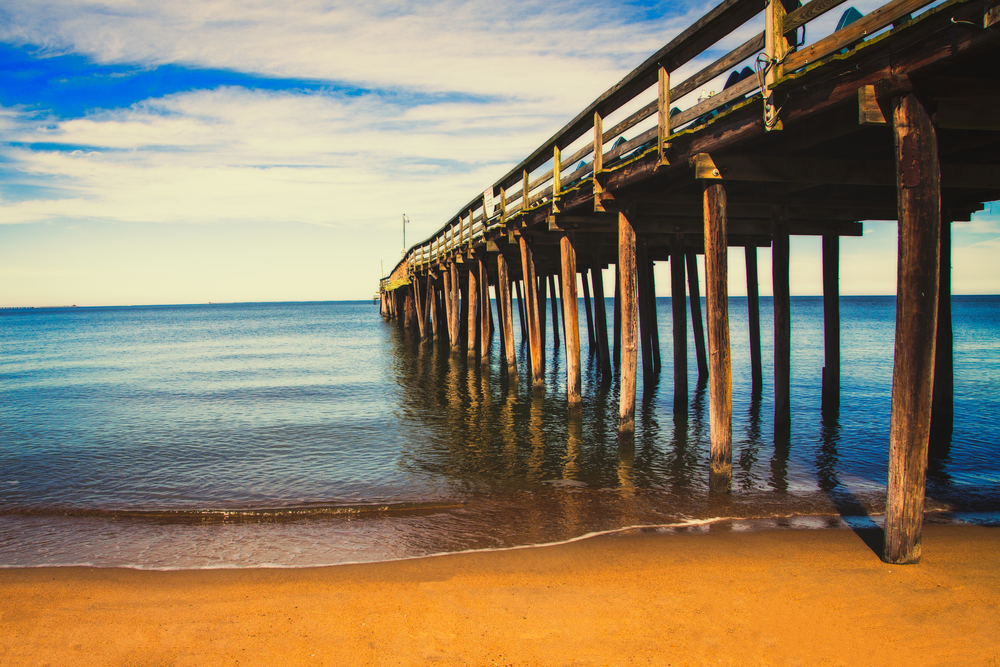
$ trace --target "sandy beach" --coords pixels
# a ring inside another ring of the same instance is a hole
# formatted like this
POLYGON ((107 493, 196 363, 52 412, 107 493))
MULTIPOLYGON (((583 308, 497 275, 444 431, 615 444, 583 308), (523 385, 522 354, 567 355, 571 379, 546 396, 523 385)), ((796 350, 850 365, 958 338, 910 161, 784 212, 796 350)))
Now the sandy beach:
POLYGON ((563 545, 498 552, 460 554, 386 563, 302 569, 211 570, 158 572, 119 569, 53 568, 0 570, 0 665, 725 665, 1000 665, 1000 529, 982 527, 927 525, 924 530, 924 562, 914 566, 886 566, 855 532, 848 530, 770 530, 744 533, 720 525, 707 532, 604 536, 563 545))

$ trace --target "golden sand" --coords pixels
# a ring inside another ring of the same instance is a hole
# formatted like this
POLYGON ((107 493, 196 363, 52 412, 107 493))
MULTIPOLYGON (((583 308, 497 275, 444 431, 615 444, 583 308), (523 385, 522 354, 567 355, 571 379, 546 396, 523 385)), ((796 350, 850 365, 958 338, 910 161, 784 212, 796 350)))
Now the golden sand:
POLYGON ((928 525, 924 529, 922 564, 889 567, 851 530, 777 530, 737 533, 720 526, 702 534, 607 536, 557 546, 497 552, 462 554, 386 563, 287 570, 264 569, 157 572, 115 569, 55 568, 0 570, 0 665, 68 665, 477 665, 1000 665, 1000 528, 928 525))

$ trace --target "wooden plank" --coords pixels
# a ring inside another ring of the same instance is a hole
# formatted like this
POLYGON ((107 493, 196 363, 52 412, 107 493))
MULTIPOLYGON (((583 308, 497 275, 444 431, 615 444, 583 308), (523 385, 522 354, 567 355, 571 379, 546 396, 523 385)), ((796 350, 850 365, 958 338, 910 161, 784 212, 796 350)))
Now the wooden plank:
POLYGON ((731 491, 732 477, 732 401, 727 279, 726 192, 724 184, 718 181, 706 180, 702 182, 705 225, 704 231, 709 363, 710 433, 711 444, 710 491, 714 493, 727 493, 731 491))
POLYGON ((618 266, 618 278, 615 289, 620 293, 621 313, 621 361, 619 369, 620 402, 618 431, 624 435, 635 434, 635 407, 637 360, 638 288, 636 258, 636 239, 635 232, 629 219, 631 208, 619 211, 618 266))
POLYGON ((807 23, 844 3, 847 0, 812 0, 788 13, 785 18, 783 26, 784 33, 788 35, 807 23))
MULTIPOLYGON (((756 53, 760 52, 765 47, 765 33, 761 32, 748 40, 743 44, 687 79, 671 90, 670 95, 671 99, 679 99, 696 90, 721 74, 737 65, 756 53)), ((674 122, 672 126, 676 127, 678 123, 674 122)))
POLYGON ((686 251, 686 256, 690 309, 692 318, 693 335, 695 344, 697 362, 700 381, 707 378, 709 372, 708 368, 702 314, 696 254, 692 251, 686 251))
POLYGON ((760 87, 756 77, 749 77, 729 88, 724 90, 702 102, 698 103, 676 115, 671 120, 672 128, 681 128, 689 122, 720 107, 746 95, 760 87))
POLYGON ((682 234, 675 234, 672 240, 670 257, 672 317, 674 400, 673 405, 674 415, 686 417, 688 401, 687 333, 686 309, 684 240, 682 234))
POLYGON ((511 385, 516 388, 517 384, 517 349, 514 341, 513 318, 511 296, 511 284, 506 260, 503 253, 498 253, 496 257, 498 279, 496 288, 498 297, 499 315, 504 338, 504 353, 508 375, 511 380, 511 385))
POLYGON ((920 561, 926 473, 930 427, 939 285, 941 206, 940 200, 941 180, 938 165, 936 134, 929 113, 913 93, 893 99, 893 121, 898 169, 898 194, 900 207, 895 350, 890 426, 889 467, 883 560, 889 563, 914 563, 920 561))
POLYGON ((762 367, 759 299, 759 286, 756 247, 746 246, 745 251, 745 258, 748 298, 748 319, 751 365, 751 390, 753 395, 759 395, 762 391, 762 367))
POLYGON ((567 379, 567 400, 571 409, 579 408, 582 404, 581 387, 580 342, 579 330, 576 267, 576 255, 571 235, 563 235, 560 240, 562 284, 561 293, 565 328, 567 379))
POLYGON ((772 210, 773 220, 772 265, 773 318, 774 336, 774 383, 775 425, 776 433, 787 433, 790 426, 790 329, 789 240, 787 211, 782 206, 773 206, 772 210))
POLYGON ((839 237, 832 235, 823 237, 822 243, 824 318, 824 355, 825 363, 822 374, 822 405, 824 410, 836 411, 839 407, 840 383, 840 324, 839 301, 839 237))
POLYGON ((899 19, 920 9, 931 2, 929 0, 894 0, 878 8, 861 19, 834 33, 800 50, 788 54, 785 60, 785 70, 790 72, 846 47, 891 24, 899 19))
POLYGON ((886 121, 877 100, 874 84, 861 86, 858 90, 859 125, 885 125, 886 121))

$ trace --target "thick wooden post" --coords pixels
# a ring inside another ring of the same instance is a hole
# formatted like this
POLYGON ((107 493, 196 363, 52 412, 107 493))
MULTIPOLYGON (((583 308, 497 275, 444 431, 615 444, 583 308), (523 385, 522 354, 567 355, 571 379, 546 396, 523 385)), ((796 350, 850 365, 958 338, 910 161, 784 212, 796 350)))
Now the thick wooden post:
POLYGON ((836 410, 839 406, 840 380, 840 326, 839 303, 839 235, 824 235, 822 241, 823 271, 824 323, 825 364, 823 370, 822 405, 824 409, 836 410))
POLYGON ((556 283, 555 276, 550 274, 548 277, 548 282, 551 299, 551 310, 554 346, 558 348, 560 342, 559 327, 559 319, 556 283))
POLYGON ((781 206, 773 206, 772 211, 772 272, 774 339, 774 379, 775 425, 776 435, 787 433, 790 427, 790 316, 789 261, 789 232, 787 210, 781 206))
POLYGON ((444 277, 444 299, 446 319, 446 326, 449 344, 453 348, 455 344, 452 322, 453 296, 452 287, 452 274, 450 266, 446 266, 443 271, 444 277))
POLYGON ((547 300, 547 284, 544 276, 538 276, 535 285, 538 296, 539 324, 539 337, 543 354, 543 364, 544 362, 544 352, 546 336, 547 300))
POLYGON ((757 247, 748 244, 745 248, 748 300, 748 318, 751 364, 752 394, 756 395, 762 392, 762 370, 759 301, 759 285, 757 261, 757 247))
POLYGON ((610 384, 612 377, 606 313, 606 303, 603 282, 603 272, 601 266, 597 266, 591 270, 595 306, 596 334, 601 366, 601 372, 602 384, 610 384))
POLYGON ((456 354, 460 351, 461 338, 460 333, 461 311, 460 298, 461 287, 459 271, 456 263, 453 261, 450 267, 451 279, 451 351, 456 354))
POLYGON ((424 304, 421 298, 420 283, 420 278, 416 275, 412 275, 412 288, 414 300, 415 316, 421 341, 426 339, 424 313, 425 311, 424 304))
POLYGON ((639 241, 637 245, 636 255, 638 316, 639 336, 644 382, 644 387, 652 385, 655 375, 655 371, 653 367, 653 362, 650 321, 649 276, 647 268, 647 255, 644 242, 639 241))
POLYGON ((513 282, 517 295, 518 311, 522 342, 527 341, 528 339, 528 325, 525 313, 525 305, 524 298, 522 294, 521 285, 522 281, 517 280, 513 282))
POLYGON ((519 243, 522 265, 522 272, 525 291, 527 299, 526 303, 529 335, 532 381, 535 390, 544 389, 544 384, 541 343, 539 333, 539 315, 537 297, 537 286, 532 251, 525 238, 520 235, 519 243))
POLYGON ((635 430, 635 408, 638 324, 638 288, 636 258, 636 238, 633 225, 629 218, 632 213, 630 208, 619 212, 618 257, 618 277, 616 289, 620 295, 621 313, 620 318, 621 332, 620 395, 619 434, 632 434, 635 430))
POLYGON ((408 331, 412 332, 415 328, 415 321, 416 317, 414 300, 413 285, 405 287, 404 316, 404 328, 408 331))
POLYGON ((567 380, 567 400, 571 409, 579 407, 582 403, 581 392, 580 342, 579 332, 576 266, 576 255, 571 236, 565 235, 560 238, 562 285, 561 292, 565 329, 567 380))
POLYGON ((435 340, 438 335, 438 327, 437 304, 435 280, 432 274, 428 273, 426 285, 427 298, 425 319, 429 321, 430 329, 430 337, 435 340))
POLYGON ((468 285, 467 292, 468 296, 467 321, 467 355, 470 362, 474 361, 476 357, 476 352, 478 325, 477 317, 479 303, 478 270, 477 263, 473 262, 469 264, 468 279, 468 285))
POLYGON ((686 258, 688 278, 689 300, 692 319, 692 325, 700 381, 708 377, 708 369, 702 313, 696 255, 694 251, 686 252, 686 258))
POLYGON ((719 493, 727 493, 731 490, 732 470, 731 442, 732 438, 732 402, 727 273, 727 200, 724 184, 718 181, 703 180, 703 192, 706 283, 708 332, 711 453, 710 490, 719 493))
POLYGON ((614 362, 616 367, 620 367, 621 361, 621 277, 620 266, 616 265, 616 273, 613 318, 613 344, 614 362))
POLYGON ((661 360, 659 340, 658 315, 654 272, 655 264, 654 260, 650 257, 647 249, 646 253, 647 259, 645 264, 647 272, 647 294, 649 305, 649 316, 648 320, 649 334, 653 365, 653 373, 658 376, 661 371, 661 360))
POLYGON ((480 296, 479 341, 480 359, 481 363, 488 363, 489 357, 491 306, 489 296, 489 279, 487 265, 481 252, 476 257, 475 264, 479 274, 480 296))
POLYGON ((941 211, 940 176, 936 135, 929 113, 913 93, 892 99, 893 123, 896 151, 899 230, 895 351, 890 429, 888 490, 886 504, 884 560, 889 563, 914 563, 920 560, 934 367, 939 284, 941 211))
POLYGON ((943 211, 940 235, 940 247, 939 292, 935 358, 934 384, 932 404, 932 431, 936 437, 944 441, 949 441, 953 428, 954 408, 953 336, 951 302, 951 217, 943 211))
POLYGON ((676 233, 672 237, 670 262, 671 274, 671 292, 672 314, 674 397, 674 415, 686 415, 688 402, 687 334, 686 325, 684 240, 682 234, 676 233))
POLYGON ((585 312, 587 321, 588 343, 588 351, 595 351, 595 335, 593 315, 591 305, 591 295, 589 283, 587 276, 588 271, 584 271, 581 283, 583 288, 585 312))
POLYGON ((516 380, 517 374, 516 349, 514 341, 512 307, 511 298, 511 287, 507 264, 503 254, 497 254, 497 270, 498 276, 496 288, 499 313, 499 317, 504 338, 504 353, 509 377, 516 380))

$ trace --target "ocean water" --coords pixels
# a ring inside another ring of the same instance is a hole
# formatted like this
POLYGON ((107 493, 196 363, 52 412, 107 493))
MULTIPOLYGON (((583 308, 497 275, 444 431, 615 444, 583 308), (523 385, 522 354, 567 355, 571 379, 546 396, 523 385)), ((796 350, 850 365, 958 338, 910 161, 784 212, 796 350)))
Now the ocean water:
MULTIPOLYGON (((498 335, 493 339, 489 366, 450 356, 446 344, 422 343, 383 319, 372 302, 270 303, 0 311, 0 566, 88 565, 151 568, 302 566, 395 559, 455 551, 548 543, 628 526, 697 526, 720 517, 752 519, 748 525, 832 526, 876 521, 884 506, 894 331, 894 297, 842 297, 842 375, 839 411, 821 411, 823 340, 821 297, 792 297, 792 425, 790 437, 774 437, 771 300, 761 299, 764 387, 758 396, 751 393, 746 298, 730 299, 733 376, 733 493, 708 494, 708 398, 698 379, 690 330, 688 417, 674 417, 670 298, 657 299, 662 372, 647 383, 640 373, 635 441, 618 442, 618 382, 602 387, 581 307, 584 407, 578 415, 566 411, 564 349, 552 339, 552 317, 547 317, 546 391, 532 393, 518 330, 520 379, 513 384, 501 367, 498 335)), ((1000 297, 954 297, 955 415, 954 429, 931 442, 927 508, 941 519, 1000 523, 1000 297)))

